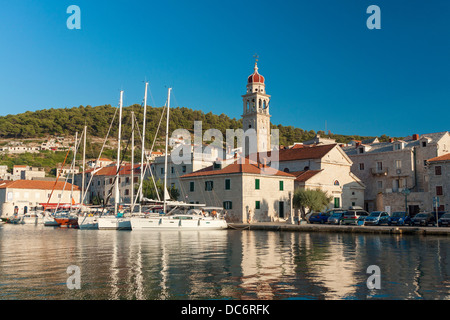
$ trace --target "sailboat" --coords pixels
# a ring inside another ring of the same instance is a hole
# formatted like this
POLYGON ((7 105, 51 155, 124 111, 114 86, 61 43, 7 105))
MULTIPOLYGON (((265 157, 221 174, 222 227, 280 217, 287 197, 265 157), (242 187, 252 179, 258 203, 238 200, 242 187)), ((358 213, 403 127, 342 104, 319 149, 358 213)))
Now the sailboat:
MULTIPOLYGON (((55 221, 59 227, 74 228, 78 228, 78 218, 75 212, 72 211, 72 205, 69 210, 56 211, 60 208, 60 201, 56 207, 55 212, 53 216, 55 221)), ((75 165, 77 146, 77 134, 75 138, 74 149, 74 155, 71 166, 72 171, 75 165)), ((67 176, 63 187, 61 192, 60 199, 61 199, 64 192, 67 181, 69 176, 67 176)), ((84 141, 86 141, 86 125, 84 128, 84 141)), ((72 182, 72 191, 73 189, 73 181, 72 182)), ((72 195, 70 200, 73 201, 72 195)), ((67 151, 70 152, 70 149, 67 151)), ((64 160, 63 166, 65 162, 64 160)), ((85 145, 84 148, 85 150, 85 145)), ((58 177, 59 179, 59 174, 58 177)), ((83 186, 84 188, 84 183, 83 186)), ((49 199, 50 201, 50 196, 49 199)))
POLYGON ((226 220, 216 215, 205 215, 203 209, 202 212, 186 213, 174 213, 179 207, 186 209, 192 207, 204 207, 204 204, 191 204, 175 201, 169 201, 170 197, 167 188, 167 167, 168 145, 169 121, 170 99, 171 88, 168 88, 166 126, 165 164, 163 212, 161 214, 157 213, 149 213, 142 216, 130 218, 131 226, 132 230, 160 230, 164 229, 175 230, 200 230, 205 229, 209 230, 218 229, 226 229, 228 226, 226 220), (169 212, 167 211, 168 207, 173 209, 169 212))
POLYGON ((30 224, 35 225, 44 223, 44 212, 36 207, 33 208, 33 209, 28 212, 18 215, 20 214, 15 214, 9 218, 5 218, 4 221, 5 222, 13 224, 30 224))
MULTIPOLYGON (((102 209, 98 206, 90 206, 89 210, 82 210, 85 211, 78 215, 78 224, 80 229, 98 229, 98 219, 103 213, 102 209)), ((110 124, 110 126, 104 139, 103 145, 94 168, 90 173, 91 173, 90 179, 86 187, 88 189, 91 184, 92 180, 94 176, 102 167, 98 165, 104 148, 108 141, 109 134, 114 123, 117 112, 117 109, 110 124)), ((87 192, 87 189, 86 192, 82 191, 81 200, 82 205, 82 209, 86 209, 84 202, 87 192)), ((83 169, 85 166, 85 151, 83 154, 83 169)), ((84 175, 83 177, 82 185, 84 186, 84 175)), ((86 145, 86 141, 84 144, 86 145)))
POLYGON ((29 212, 31 213, 27 213, 22 216, 22 223, 25 224, 31 224, 35 225, 39 224, 43 224, 43 222, 44 216, 42 212, 29 212))
POLYGON ((120 197, 118 177, 120 169, 121 133, 122 112, 123 102, 123 91, 120 91, 119 114, 118 146, 117 159, 117 166, 115 182, 115 196, 114 211, 114 215, 103 215, 97 218, 98 225, 98 229, 128 230, 131 230, 130 218, 124 217, 124 213, 123 208, 119 203, 120 197))

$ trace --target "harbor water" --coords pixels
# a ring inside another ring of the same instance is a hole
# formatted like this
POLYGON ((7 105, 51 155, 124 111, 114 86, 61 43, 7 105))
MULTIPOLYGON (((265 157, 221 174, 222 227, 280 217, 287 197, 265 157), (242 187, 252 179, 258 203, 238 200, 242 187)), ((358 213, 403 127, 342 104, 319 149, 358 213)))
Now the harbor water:
POLYGON ((372 299, 416 299, 435 300, 448 299, 450 295, 450 238, 441 236, 399 235, 304 232, 283 232, 248 230, 194 231, 150 231, 82 230, 26 225, 14 225, 2 224, 0 228, 0 300, 28 299, 33 300, 84 300, 95 299, 152 300, 259 299, 278 300, 297 299, 332 300, 351 299, 363 300, 372 299), (378 269, 378 287, 369 288, 368 282, 373 274, 373 265, 378 269), (70 287, 69 282, 73 277, 75 268, 79 270, 79 288, 70 287))

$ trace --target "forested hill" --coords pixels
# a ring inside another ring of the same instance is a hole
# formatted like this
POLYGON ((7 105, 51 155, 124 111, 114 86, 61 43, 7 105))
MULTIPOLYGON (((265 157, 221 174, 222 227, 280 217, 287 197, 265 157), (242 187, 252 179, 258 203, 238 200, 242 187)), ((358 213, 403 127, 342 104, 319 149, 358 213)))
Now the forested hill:
MULTIPOLYGON (((27 112, 15 115, 0 116, 0 138, 12 138, 17 139, 42 138, 50 135, 57 136, 73 135, 77 132, 81 133, 86 123, 89 136, 105 138, 117 108, 110 105, 103 105, 98 107, 84 106, 70 108, 48 109, 27 112)), ((225 138, 225 130, 242 128, 242 120, 231 119, 225 114, 217 115, 183 107, 170 109, 170 132, 176 129, 181 128, 193 131, 194 121, 202 121, 203 131, 212 128, 221 130, 225 138)), ((320 131, 316 132, 312 130, 307 131, 289 126, 276 125, 272 124, 272 128, 280 129, 280 145, 287 145, 312 139, 318 132, 323 137, 333 138, 338 142, 347 142, 353 139, 359 140, 366 139, 371 137, 351 136, 333 134, 320 131)), ((131 128, 131 112, 134 111, 138 124, 142 126, 143 109, 139 104, 123 108, 122 135, 126 138, 130 136, 131 128)), ((160 120, 163 108, 147 107, 147 117, 146 136, 152 139, 160 120)), ((110 137, 117 137, 117 114, 110 133, 110 137)), ((164 133, 164 121, 160 133, 164 133)))

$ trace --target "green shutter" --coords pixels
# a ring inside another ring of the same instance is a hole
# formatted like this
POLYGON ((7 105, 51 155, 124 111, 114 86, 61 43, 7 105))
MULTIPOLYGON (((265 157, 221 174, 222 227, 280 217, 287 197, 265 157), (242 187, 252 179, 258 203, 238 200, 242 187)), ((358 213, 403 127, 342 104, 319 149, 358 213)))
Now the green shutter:
POLYGON ((205 191, 212 191, 213 189, 213 181, 205 181, 205 191))
POLYGON ((279 181, 279 190, 282 191, 284 190, 284 182, 283 181, 279 181))
POLYGON ((255 204, 255 209, 260 209, 260 201, 256 201, 255 204))
POLYGON ((231 210, 232 208, 232 202, 230 201, 224 201, 223 203, 223 207, 224 209, 231 210))
POLYGON ((225 179, 225 190, 230 190, 231 188, 231 183, 230 179, 225 179))
POLYGON ((259 179, 255 179, 255 189, 258 190, 260 189, 260 180, 259 179))
POLYGON ((334 198, 334 208, 340 208, 340 198, 334 198))
POLYGON ((192 180, 190 183, 190 192, 193 192, 194 190, 194 183, 192 180))

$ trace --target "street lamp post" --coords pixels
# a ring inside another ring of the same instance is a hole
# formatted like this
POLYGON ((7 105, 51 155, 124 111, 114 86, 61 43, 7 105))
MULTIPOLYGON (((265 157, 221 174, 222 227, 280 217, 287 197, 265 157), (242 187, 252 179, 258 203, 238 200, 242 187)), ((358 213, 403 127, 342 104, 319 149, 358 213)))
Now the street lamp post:
POLYGON ((439 227, 438 218, 439 220, 438 213, 439 201, 439 197, 437 196, 435 197, 433 197, 433 206, 435 210, 436 220, 436 226, 439 227))
POLYGON ((410 193, 411 193, 410 189, 406 188, 402 190, 403 195, 404 193, 405 199, 405 211, 407 216, 409 215, 407 202, 407 198, 410 193))

